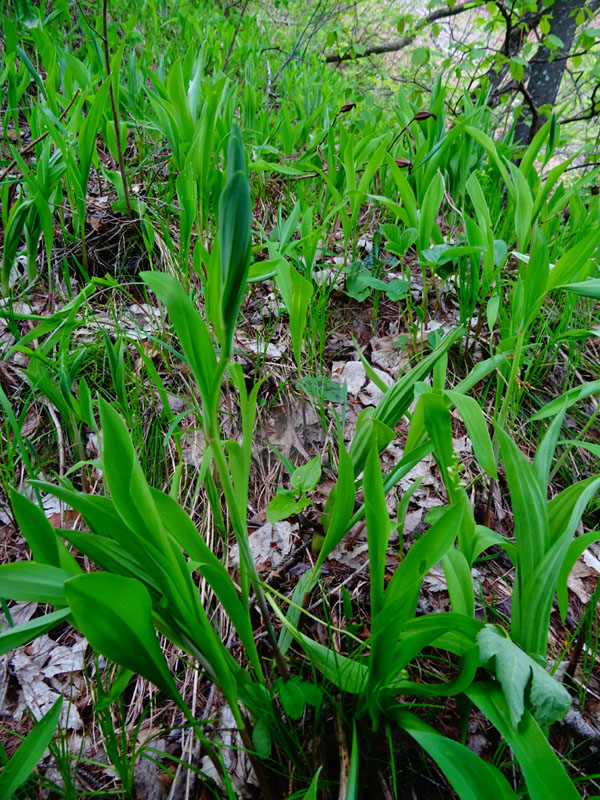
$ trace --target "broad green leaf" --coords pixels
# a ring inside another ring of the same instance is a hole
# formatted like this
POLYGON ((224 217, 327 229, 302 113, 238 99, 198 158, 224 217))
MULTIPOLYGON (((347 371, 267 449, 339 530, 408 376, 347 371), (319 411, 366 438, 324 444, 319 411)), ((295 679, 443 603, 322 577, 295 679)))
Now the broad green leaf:
POLYGON ((410 711, 395 707, 386 712, 396 723, 410 734, 438 764, 444 775, 462 800, 481 800, 487 798, 498 800, 517 800, 518 796, 511 788, 503 774, 494 766, 481 758, 462 744, 442 735, 410 711))
POLYGON ((418 402, 423 405, 423 416, 425 427, 434 445, 434 455, 439 466, 444 483, 448 493, 449 503, 456 501, 458 476, 457 471, 457 460, 453 446, 451 419, 448 408, 440 391, 428 392, 421 395, 418 402))
MULTIPOLYGON (((158 513, 149 487, 123 420, 102 398, 99 405, 103 437, 102 451, 105 479, 111 494, 116 510, 132 531, 155 549, 165 577, 172 586, 166 594, 172 602, 180 606, 187 604, 191 609, 198 603, 197 595, 180 552, 166 534, 158 513)), ((145 566, 143 557, 140 562, 145 566)))
POLYGON ((35 769, 42 758, 52 738, 59 721, 63 703, 63 698, 61 694, 48 712, 37 722, 32 730, 20 745, 0 774, 0 800, 9 800, 35 769))
POLYGON ((272 744, 271 729, 267 720, 265 717, 260 717, 254 727, 252 734, 252 742, 255 750, 261 758, 267 758, 271 755, 272 744))
POLYGON ((547 290, 549 292, 559 287, 572 282, 578 275, 581 269, 592 256, 597 249, 599 232, 598 228, 594 228, 588 235, 569 250, 558 260, 551 271, 548 279, 547 290))
POLYGON ((477 636, 480 652, 481 663, 491 669, 501 683, 509 709, 512 726, 518 727, 526 707, 532 708, 534 717, 540 725, 550 725, 562 718, 571 705, 571 698, 567 690, 542 667, 511 641, 507 633, 495 625, 487 624, 477 636))
POLYGON ((303 339, 308 319, 308 314, 310 301, 314 291, 312 283, 299 273, 295 268, 290 266, 291 298, 291 302, 288 308, 290 319, 290 333, 292 340, 292 345, 297 365, 300 371, 303 339))
POLYGON ((356 488, 354 480, 354 472, 351 460, 345 448, 341 435, 338 442, 339 449, 338 470, 338 479, 337 483, 329 498, 322 516, 322 524, 326 532, 313 572, 314 576, 327 557, 352 526, 352 514, 354 507, 356 488), (333 500, 330 499, 333 493, 333 500))
POLYGON ((201 394, 204 410, 210 408, 214 400, 215 390, 213 386, 217 365, 215 353, 208 330, 192 302, 179 283, 173 276, 156 272, 141 272, 141 276, 144 281, 167 308, 185 357, 192 370, 201 394))
POLYGON ((520 169, 509 161, 509 167, 511 171, 515 190, 516 200, 516 204, 514 221, 518 244, 522 251, 526 250, 529 244, 532 218, 533 202, 529 185, 520 169))
POLYGON ((268 504, 266 512, 267 521, 272 524, 287 519, 313 503, 307 498, 303 498, 296 500, 293 493, 276 494, 268 504))
POLYGON ((580 796, 545 737, 529 712, 525 711, 518 728, 511 723, 509 706, 499 685, 492 682, 474 683, 465 693, 480 709, 500 732, 513 752, 522 771, 531 800, 547 800, 552 797, 559 797, 566 800, 580 800, 580 796))
POLYGON ((299 719, 303 715, 306 704, 305 696, 300 685, 300 678, 297 676, 293 676, 288 680, 281 683, 279 688, 278 695, 283 707, 284 711, 288 717, 295 720, 299 719))
POLYGON ((232 623, 254 667, 257 676, 263 677, 255 641, 253 628, 247 611, 227 570, 206 544, 189 516, 174 499, 156 490, 150 489, 163 523, 165 527, 194 561, 199 571, 213 590, 232 623))
POLYGON ((370 575, 370 589, 371 609, 373 616, 379 613, 383 604, 384 592, 385 558, 391 530, 391 526, 384 493, 382 474, 377 445, 374 441, 367 457, 364 473, 363 481, 370 575))
POLYGON ((426 190, 421 209, 419 224, 419 250, 422 251, 429 247, 433 230, 435 225, 435 219, 438 213, 443 198, 444 188, 444 183, 441 175, 438 171, 426 190))
POLYGON ((574 534, 584 512, 591 499, 597 494, 600 487, 600 476, 595 475, 569 486, 553 498, 548 504, 548 514, 550 529, 550 540, 553 544, 565 537, 570 540, 574 534))
POLYGON ((96 651, 119 664, 146 678, 179 703, 179 694, 168 666, 157 639, 152 622, 152 604, 147 590, 139 581, 103 572, 96 572, 73 577, 65 583, 65 596, 77 627, 96 651))
POLYGON ((445 575, 452 609, 457 612, 470 616, 474 616, 474 600, 473 581, 469 564, 464 554, 457 549, 451 547, 442 560, 445 575))
POLYGON ((393 649, 390 644, 398 639, 404 625, 415 612, 418 595, 423 580, 428 571, 445 555, 456 539, 466 511, 465 501, 461 501, 446 509, 442 517, 419 539, 414 543, 396 570, 385 593, 383 605, 380 612, 373 617, 372 630, 372 648, 370 670, 370 681, 373 688, 387 684, 393 649))
POLYGON ((553 540, 559 540, 561 536, 565 538, 568 545, 559 565, 559 573, 557 581, 557 597, 561 615, 564 619, 568 608, 567 582, 569 574, 575 563, 586 547, 600 538, 598 531, 591 531, 570 542, 584 511, 590 501, 598 492, 600 488, 600 477, 593 476, 568 487, 552 499, 548 505, 551 536, 553 540))
POLYGON ((221 334, 221 342, 227 354, 231 353, 234 331, 237 319, 246 290, 246 284, 250 261, 251 233, 251 205, 248 181, 244 173, 236 172, 227 183, 221 194, 219 202, 219 241, 221 265, 221 278, 220 317, 217 332, 221 334))
POLYGON ((27 541, 35 561, 64 569, 74 574, 82 571, 74 557, 59 539, 43 511, 27 498, 12 489, 10 495, 11 503, 19 529, 27 541))
POLYGON ((73 573, 51 565, 29 561, 20 561, 12 563, 0 565, 0 597, 21 601, 45 603, 57 606, 65 606, 64 582, 72 577, 73 573))
POLYGON ((544 419, 564 409, 565 411, 570 407, 579 401, 591 395, 600 394, 600 380, 589 382, 568 391, 559 397, 547 404, 531 418, 532 421, 544 419))
POLYGON ((487 134, 476 128, 466 125, 464 130, 484 148, 497 168, 506 185, 508 192, 512 199, 516 201, 516 191, 514 185, 506 168, 504 162, 498 154, 495 144, 487 134))
POLYGON ((70 609, 66 608, 45 615, 8 629, 0 634, 0 657, 5 654, 32 641, 39 636, 53 629, 67 618, 70 613, 70 609))
POLYGON ((321 457, 317 455, 307 463, 295 469, 290 478, 290 484, 291 488, 295 493, 308 492, 314 490, 320 480, 321 474, 321 457))
POLYGON ((102 117, 107 106, 110 81, 106 79, 96 93, 88 113, 79 130, 78 143, 78 148, 80 164, 80 187, 85 195, 87 189, 92 159, 96 145, 96 140, 102 117))
POLYGON ((534 460, 534 468, 540 484, 545 489, 548 485, 550 472, 558 439, 566 411, 566 407, 557 414, 555 418, 549 426, 547 431, 538 447, 534 460))
POLYGON ((523 288, 524 295, 523 323, 528 328, 537 315, 546 293, 549 271, 549 259, 548 244, 541 230, 537 227, 534 237, 529 260, 525 268, 523 288))
MULTIPOLYGON (((422 380, 430 373, 438 359, 444 355, 450 347, 462 333, 461 329, 457 329, 447 335, 437 347, 387 390, 374 412, 370 414, 372 420, 383 423, 390 432, 390 438, 386 441, 383 436, 379 442, 380 451, 390 442, 394 435, 392 430, 408 410, 414 398, 414 387, 416 382, 422 380)), ((366 425, 360 425, 361 417, 364 421, 369 418, 363 411, 359 417, 356 434, 350 447, 350 455, 352 459, 355 474, 359 473, 363 468, 370 445, 373 431, 366 425)))
POLYGON ((446 390, 445 394, 456 407, 463 420, 473 447, 474 452, 481 467, 490 476, 497 479, 497 469, 487 424, 480 405, 475 399, 461 392, 446 390))
POLYGON ((600 279, 590 279, 576 283, 564 284, 556 287, 574 294, 595 299, 600 301, 600 279))
POLYGON ((528 649, 528 644, 524 640, 525 632, 531 628, 530 609, 523 606, 526 582, 545 556, 550 546, 549 524, 545 498, 535 470, 508 435, 501 428, 496 428, 504 462, 513 510, 514 522, 514 530, 517 546, 517 558, 511 622, 514 639, 528 649))

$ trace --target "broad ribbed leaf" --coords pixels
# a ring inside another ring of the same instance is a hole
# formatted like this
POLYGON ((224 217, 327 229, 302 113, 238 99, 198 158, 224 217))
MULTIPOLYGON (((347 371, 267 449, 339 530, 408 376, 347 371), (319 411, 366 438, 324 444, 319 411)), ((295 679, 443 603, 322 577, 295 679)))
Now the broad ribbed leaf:
POLYGON ((466 428, 479 464, 487 474, 497 479, 497 469, 487 424, 480 405, 475 399, 461 392, 446 390, 445 394, 456 407, 461 416, 466 428))
POLYGON ((210 407, 213 396, 213 383, 217 368, 215 353, 208 330, 192 302, 179 283, 173 276, 157 272, 141 272, 141 276, 144 281, 167 308, 185 358, 192 370, 200 391, 204 409, 210 407))
POLYGON ((10 495, 11 503, 19 529, 27 541, 35 561, 64 569, 74 574, 82 571, 76 560, 60 540, 43 511, 27 498, 12 489, 10 495))
POLYGON ((513 642, 506 633, 494 625, 487 624, 477 636, 480 652, 481 663, 492 669, 502 686, 509 708, 511 723, 516 727, 520 723, 527 705, 533 707, 535 719, 542 725, 549 725, 563 717, 571 704, 571 698, 566 689, 513 642))

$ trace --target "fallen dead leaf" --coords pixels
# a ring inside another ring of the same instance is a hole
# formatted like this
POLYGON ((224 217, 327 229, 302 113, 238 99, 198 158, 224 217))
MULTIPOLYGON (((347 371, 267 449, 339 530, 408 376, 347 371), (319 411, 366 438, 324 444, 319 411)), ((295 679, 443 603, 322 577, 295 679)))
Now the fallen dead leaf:
POLYGON ((364 385, 366 380, 366 371, 364 366, 361 361, 335 361, 332 365, 332 370, 331 375, 333 379, 342 385, 346 382, 349 396, 357 396, 364 385))
MULTIPOLYGON (((293 548, 293 543, 298 530, 298 524, 293 525, 287 521, 281 521, 273 524, 267 523, 251 533, 248 539, 250 551, 259 571, 270 563, 270 569, 275 569, 290 555, 293 548)), ((236 543, 230 550, 230 563, 237 568, 240 564, 239 548, 236 543)))

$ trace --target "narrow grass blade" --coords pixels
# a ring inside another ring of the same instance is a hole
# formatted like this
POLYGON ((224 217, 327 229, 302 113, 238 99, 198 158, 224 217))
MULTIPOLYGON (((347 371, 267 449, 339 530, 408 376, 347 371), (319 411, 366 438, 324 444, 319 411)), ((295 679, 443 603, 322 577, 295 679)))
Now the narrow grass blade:
POLYGON ((37 766, 50 742, 58 724, 63 703, 63 698, 61 694, 48 712, 37 722, 33 729, 21 744, 0 774, 0 800, 9 800, 14 796, 14 792, 21 786, 37 766))
POLYGON ((346 796, 345 800, 358 800, 359 794, 358 795, 359 787, 358 779, 359 771, 359 751, 356 727, 356 723, 353 721, 353 728, 351 750, 350 761, 348 773, 348 782, 346 796))

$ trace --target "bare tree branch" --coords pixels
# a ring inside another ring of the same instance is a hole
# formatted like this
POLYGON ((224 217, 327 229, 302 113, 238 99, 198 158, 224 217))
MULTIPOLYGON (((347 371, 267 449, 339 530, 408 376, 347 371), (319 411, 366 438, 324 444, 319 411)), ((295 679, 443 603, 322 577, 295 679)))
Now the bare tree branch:
POLYGON ((452 9, 448 8, 439 9, 429 14, 417 22, 413 32, 394 41, 387 43, 374 45, 367 47, 363 53, 359 54, 347 52, 342 54, 332 53, 324 55, 326 63, 337 63, 358 58, 398 51, 410 45, 414 40, 422 29, 435 22, 440 19, 451 17, 476 8, 486 4, 483 2, 468 2, 461 5, 455 6, 452 9))

